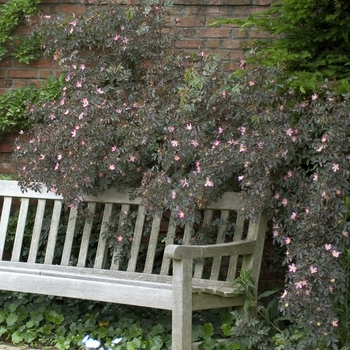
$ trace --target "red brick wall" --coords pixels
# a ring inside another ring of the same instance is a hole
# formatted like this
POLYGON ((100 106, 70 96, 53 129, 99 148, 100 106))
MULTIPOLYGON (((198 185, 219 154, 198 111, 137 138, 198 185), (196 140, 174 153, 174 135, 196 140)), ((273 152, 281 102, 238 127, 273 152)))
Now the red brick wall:
MULTIPOLYGON (((270 0, 175 0, 169 20, 170 25, 176 28, 178 39, 174 44, 175 49, 189 51, 198 49, 207 53, 215 53, 223 60, 227 62, 227 70, 236 68, 240 59, 245 57, 240 45, 246 40, 261 37, 262 33, 254 31, 240 31, 239 27, 230 25, 219 28, 210 28, 209 24, 212 19, 219 18, 245 18, 251 14, 264 10, 268 7, 270 0)), ((0 62, 0 94, 32 83, 38 85, 50 75, 58 76, 59 72, 57 66, 49 59, 40 59, 28 65, 22 64, 11 58, 7 58, 0 62)), ((82 14, 85 10, 85 4, 77 4, 78 0, 42 0, 41 9, 48 14, 63 13, 74 14, 82 14)), ((26 27, 17 28, 19 33, 25 33, 26 27)), ((122 4, 127 0, 117 0, 122 4)), ((6 2, 6 0, 0 0, 0 4, 6 2)))
POLYGON ((198 49, 202 50, 206 53, 214 53, 227 63, 227 69, 234 69, 238 67, 240 59, 244 58, 244 53, 241 47, 244 41, 255 38, 260 35, 255 31, 251 30, 241 31, 238 25, 228 25, 218 28, 213 28, 209 26, 211 20, 218 18, 246 18, 250 15, 267 9, 271 0, 175 0, 173 12, 172 23, 175 23, 175 19, 179 20, 176 25, 178 33, 178 39, 175 44, 176 48, 181 50, 194 50, 198 49))

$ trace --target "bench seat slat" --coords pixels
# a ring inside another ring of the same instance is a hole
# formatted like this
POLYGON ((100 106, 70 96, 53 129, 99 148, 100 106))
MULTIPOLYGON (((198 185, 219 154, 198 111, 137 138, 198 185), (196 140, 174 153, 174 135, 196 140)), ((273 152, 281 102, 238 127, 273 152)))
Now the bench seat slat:
MULTIPOLYGON (((115 279, 105 280, 94 280, 76 279, 80 275, 65 276, 61 278, 56 275, 15 273, 11 272, 1 271, 5 283, 0 281, 0 289, 5 290, 51 295, 116 303, 170 310, 173 308, 172 289, 172 284, 147 283, 139 282, 136 284, 123 279, 119 281, 115 279), (117 288, 118 293, 114 292, 117 288)), ((209 293, 195 293, 193 297, 193 309, 198 310, 216 307, 226 307, 243 305, 245 299, 241 296, 216 299, 219 296, 209 293)))
POLYGON ((124 280, 109 279, 111 280, 87 279, 80 278, 80 275, 66 275, 62 276, 45 274, 17 273, 2 271, 1 274, 6 283, 0 282, 0 289, 5 290, 17 291, 67 297, 100 301, 134 305, 165 309, 171 309, 172 305, 172 289, 170 285, 155 283, 146 283, 138 282, 138 284, 128 283, 124 280), (117 288, 118 293, 114 292, 117 288))
MULTIPOLYGON (((94 276, 102 278, 122 279, 140 281, 146 281, 170 284, 172 283, 172 276, 149 274, 138 272, 132 272, 113 270, 98 269, 72 266, 50 265, 32 263, 1 261, 0 264, 0 274, 4 271, 15 273, 33 273, 40 274, 44 273, 49 274, 60 274, 60 276, 74 274, 79 275, 83 278, 89 278, 89 276, 94 276)), ((224 288, 232 288, 232 284, 224 281, 215 281, 199 279, 193 279, 192 283, 194 287, 209 288, 209 287, 224 288)))

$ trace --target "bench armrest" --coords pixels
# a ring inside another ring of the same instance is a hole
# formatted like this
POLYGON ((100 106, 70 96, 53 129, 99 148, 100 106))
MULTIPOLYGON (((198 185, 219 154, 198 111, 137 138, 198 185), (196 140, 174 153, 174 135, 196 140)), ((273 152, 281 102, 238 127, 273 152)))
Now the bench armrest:
POLYGON ((201 258, 218 257, 226 256, 237 255, 253 254, 256 244, 256 241, 247 239, 245 240, 241 240, 228 243, 215 244, 211 245, 176 245, 172 244, 168 245, 165 249, 165 257, 176 260, 201 258))

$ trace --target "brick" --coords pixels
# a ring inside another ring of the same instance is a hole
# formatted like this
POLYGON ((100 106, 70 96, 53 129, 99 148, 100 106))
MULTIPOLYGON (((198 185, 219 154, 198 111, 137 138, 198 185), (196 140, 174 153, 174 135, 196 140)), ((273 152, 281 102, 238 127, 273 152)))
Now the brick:
POLYGON ((43 68, 58 68, 58 66, 57 62, 53 61, 52 59, 40 58, 38 60, 32 61, 30 63, 30 67, 33 68, 38 68, 36 69, 43 68))
POLYGON ((64 3, 64 1, 62 0, 41 0, 41 6, 44 4, 53 4, 64 3))
POLYGON ((20 68, 24 68, 22 69, 28 68, 28 65, 26 63, 20 62, 15 59, 14 59, 13 63, 13 67, 17 69, 20 68))
POLYGON ((240 29, 234 29, 233 32, 233 38, 237 39, 242 38, 248 38, 248 31, 246 30, 241 31, 240 29))
POLYGON ((201 29, 199 33, 200 37, 205 38, 225 38, 229 37, 231 33, 231 29, 229 28, 204 28, 206 29, 201 29))
POLYGON ((15 169, 15 165, 10 163, 0 163, 0 173, 7 174, 14 174, 15 169))
POLYGON ((41 79, 45 79, 49 77, 50 76, 55 76, 55 71, 51 70, 41 70, 43 69, 39 70, 39 78, 41 79))
POLYGON ((242 41, 240 40, 223 40, 222 43, 222 48, 234 50, 235 49, 240 49, 242 41))
POLYGON ((222 0, 222 5, 237 6, 248 5, 252 5, 253 1, 251 0, 222 0))
POLYGON ((14 66, 13 62, 14 64, 14 59, 12 58, 5 58, 1 60, 1 67, 12 67, 14 66))
POLYGON ((205 43, 205 47, 208 48, 220 48, 221 46, 221 42, 220 40, 216 40, 212 39, 210 40, 206 40, 205 43))
POLYGON ((245 55, 245 54, 243 50, 239 51, 236 51, 230 52, 230 60, 235 61, 241 61, 239 60, 244 59, 245 55))
POLYGON ((10 81, 1 79, 0 82, 0 88, 6 89, 11 87, 12 86, 12 82, 10 81))
POLYGON ((184 48, 188 49, 191 48, 195 49, 201 46, 201 41, 199 40, 180 40, 176 42, 175 46, 178 48, 184 48))
POLYGON ((208 55, 212 54, 218 56, 221 60, 226 61, 228 61, 230 57, 230 52, 228 51, 211 50, 210 50, 206 50, 203 52, 207 55, 208 55))
POLYGON ((37 74, 38 75, 36 70, 22 69, 10 69, 8 72, 8 78, 37 78, 37 74))
POLYGON ((19 88, 24 87, 28 85, 28 80, 18 79, 14 79, 12 82, 12 88, 16 89, 19 88))
POLYGON ((256 0, 256 5, 261 6, 267 6, 271 4, 271 0, 256 0))
POLYGON ((75 14, 83 14, 85 11, 85 7, 81 5, 69 4, 62 4, 64 5, 59 5, 55 7, 55 12, 58 13, 65 13, 70 15, 75 14))
POLYGON ((174 0, 174 5, 185 5, 189 6, 192 5, 203 5, 203 1, 201 0, 174 0))
POLYGON ((217 17, 220 16, 220 17, 224 16, 219 6, 211 6, 207 7, 203 6, 201 7, 193 7, 187 6, 185 10, 186 12, 186 17, 197 16, 213 17, 217 17))
POLYGON ((234 17, 247 17, 251 15, 251 13, 252 7, 248 6, 243 6, 241 7, 235 7, 234 12, 234 17))
POLYGON ((33 84, 38 88, 40 88, 42 86, 43 82, 45 79, 38 79, 36 80, 31 80, 30 83, 33 84))
POLYGON ((13 152, 14 147, 13 144, 0 144, 0 153, 9 153, 13 152))
POLYGON ((181 29, 179 32, 180 37, 191 38, 197 38, 198 36, 198 30, 196 29, 181 29))
POLYGON ((261 6, 259 7, 255 7, 250 10, 251 15, 253 15, 259 13, 260 13, 269 9, 269 7, 267 6, 265 7, 261 6))
POLYGON ((25 25, 21 25, 16 28, 15 33, 18 35, 24 35, 30 33, 32 30, 29 26, 25 25))
POLYGON ((206 21, 204 17, 202 18, 192 18, 176 17, 178 18, 174 18, 173 22, 175 23, 177 27, 202 27, 204 26, 206 21))

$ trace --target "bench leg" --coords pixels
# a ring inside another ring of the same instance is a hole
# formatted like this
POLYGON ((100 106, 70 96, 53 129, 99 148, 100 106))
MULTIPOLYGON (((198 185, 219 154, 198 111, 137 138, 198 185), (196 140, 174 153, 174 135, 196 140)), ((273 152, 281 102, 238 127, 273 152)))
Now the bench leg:
POLYGON ((173 260, 173 298, 172 321, 172 350, 190 350, 192 341, 192 263, 193 263, 192 259, 186 259, 182 260, 173 260))

